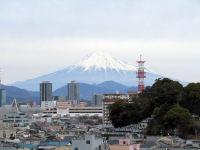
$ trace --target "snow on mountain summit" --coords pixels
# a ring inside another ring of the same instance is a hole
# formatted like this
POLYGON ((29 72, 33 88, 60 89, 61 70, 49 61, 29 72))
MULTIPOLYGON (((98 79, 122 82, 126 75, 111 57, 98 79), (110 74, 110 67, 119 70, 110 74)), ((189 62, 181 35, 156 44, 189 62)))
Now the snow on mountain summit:
POLYGON ((84 59, 72 67, 72 69, 77 68, 75 67, 80 67, 84 68, 84 72, 85 71, 92 69, 99 70, 103 69, 105 70, 110 69, 118 71, 120 70, 129 71, 133 71, 137 70, 135 66, 128 64, 122 61, 117 58, 114 57, 107 53, 103 52, 95 52, 85 57, 84 58, 84 59))
MULTIPOLYGON (((71 80, 75 80, 81 83, 94 84, 98 84, 107 81, 113 81, 129 86, 137 86, 137 80, 136 76, 137 68, 134 66, 124 62, 104 52, 95 52, 90 55, 86 56, 83 60, 78 63, 74 65, 69 66, 61 70, 34 78, 14 83, 11 85, 24 89, 26 89, 34 91, 38 91, 38 86, 41 82, 45 81, 49 81, 53 84, 53 88, 54 90, 66 85, 67 82, 68 84, 71 80)), ((160 75, 152 73, 147 70, 146 73, 147 78, 145 80, 145 85, 152 85, 157 78, 163 78, 160 75)))

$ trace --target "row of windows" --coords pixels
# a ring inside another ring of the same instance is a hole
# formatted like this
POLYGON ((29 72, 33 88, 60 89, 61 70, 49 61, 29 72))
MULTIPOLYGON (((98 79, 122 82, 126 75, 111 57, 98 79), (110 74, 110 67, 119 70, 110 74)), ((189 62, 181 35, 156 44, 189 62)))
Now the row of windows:
POLYGON ((98 113, 98 114, 103 112, 69 112, 72 113, 98 113))
POLYGON ((98 111, 98 112, 103 110, 101 109, 69 109, 69 111, 98 111))
POLYGON ((104 102, 104 105, 109 104, 113 104, 115 102, 104 102))

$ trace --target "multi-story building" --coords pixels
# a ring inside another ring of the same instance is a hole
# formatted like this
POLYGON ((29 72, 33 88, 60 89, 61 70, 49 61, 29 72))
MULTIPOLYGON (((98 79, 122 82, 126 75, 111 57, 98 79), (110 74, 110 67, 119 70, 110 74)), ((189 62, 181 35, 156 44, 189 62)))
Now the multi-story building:
POLYGON ((102 103, 103 95, 97 94, 95 93, 93 96, 93 102, 92 102, 94 106, 102 106, 102 103))
POLYGON ((41 108, 44 109, 50 109, 54 107, 55 105, 54 100, 53 102, 52 91, 52 83, 49 82, 49 81, 45 81, 41 83, 40 84, 40 100, 41 108))
POLYGON ((58 114, 62 116, 69 115, 70 117, 83 116, 102 116, 102 107, 85 107, 84 103, 82 102, 81 101, 79 105, 71 105, 69 102, 65 101, 57 101, 57 114, 58 114))
POLYGON ((102 107, 73 107, 69 108, 69 113, 70 117, 83 116, 98 116, 102 117, 102 107))
POLYGON ((5 104, 6 106, 6 90, 4 89, 0 89, 0 107, 4 106, 5 104))
POLYGON ((10 126, 20 127, 24 127, 28 126, 30 122, 26 115, 21 113, 22 114, 13 115, 9 115, 7 118, 3 119, 3 123, 7 125, 5 126, 9 126, 12 125, 10 126))
POLYGON ((71 83, 68 83, 68 100, 73 104, 79 104, 80 103, 79 100, 79 84, 75 81, 71 81, 71 83))
POLYGON ((104 127, 111 127, 112 125, 112 123, 109 119, 109 112, 108 107, 109 105, 114 103, 118 101, 128 101, 126 94, 104 94, 104 99, 102 99, 103 113, 103 123, 104 127))
POLYGON ((67 101, 58 101, 56 102, 57 108, 57 114, 58 114, 62 115, 60 116, 69 115, 69 109, 71 106, 71 104, 67 101))

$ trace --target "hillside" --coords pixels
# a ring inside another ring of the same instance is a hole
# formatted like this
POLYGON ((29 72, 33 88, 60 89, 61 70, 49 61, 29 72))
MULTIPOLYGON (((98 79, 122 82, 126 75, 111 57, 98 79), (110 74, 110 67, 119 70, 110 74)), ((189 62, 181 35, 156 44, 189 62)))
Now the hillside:
MULTIPOLYGON (((94 93, 101 94, 111 93, 115 93, 117 89, 119 92, 120 93, 127 93, 127 91, 136 91, 137 89, 137 87, 131 87, 123 85, 113 81, 105 81, 105 82, 98 84, 92 84, 80 83, 80 99, 83 100, 92 100, 92 97, 94 93)), ((22 89, 12 86, 3 86, 1 87, 7 90, 7 104, 10 104, 15 97, 18 101, 23 102, 29 100, 35 101, 38 105, 39 103, 39 96, 40 96, 39 92, 35 91, 30 91, 22 89)), ((53 91, 53 96, 67 96, 67 85, 64 86, 53 91)))

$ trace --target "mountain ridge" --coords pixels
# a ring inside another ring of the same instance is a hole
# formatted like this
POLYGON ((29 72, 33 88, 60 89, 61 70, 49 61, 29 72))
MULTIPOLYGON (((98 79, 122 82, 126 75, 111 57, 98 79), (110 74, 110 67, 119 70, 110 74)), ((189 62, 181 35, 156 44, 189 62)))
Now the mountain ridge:
MULTIPOLYGON (((80 83, 97 84, 102 83, 102 82, 111 80, 127 86, 137 86, 137 81, 136 74, 137 70, 135 66, 131 65, 120 60, 106 53, 100 52, 95 52, 97 53, 93 53, 74 65, 69 66, 64 69, 51 73, 44 75, 31 79, 23 81, 16 82, 10 85, 25 89, 33 91, 39 91, 39 84, 44 81, 49 81, 54 84, 53 89, 54 90, 65 85, 71 81, 71 80, 75 80, 80 83)), ((145 80, 145 85, 152 85, 157 78, 162 78, 163 76, 149 72, 146 68, 146 74, 147 78, 145 80)))
MULTIPOLYGON (((126 93, 129 91, 137 91, 137 87, 131 87, 123 85, 113 81, 106 81, 104 82, 99 84, 95 84, 79 83, 80 87, 80 99, 83 100, 92 100, 92 97, 94 93, 98 94, 102 94, 115 93, 117 89, 120 93, 126 93)), ((4 86, 3 84, 2 88, 7 90, 7 104, 10 104, 13 100, 15 98, 20 102, 24 102, 28 100, 30 100, 35 101, 38 105, 40 97, 39 99, 40 94, 38 90, 38 92, 25 90, 26 89, 22 89, 12 86, 4 86)), ((67 85, 65 85, 53 91, 53 96, 67 96, 67 85)))

